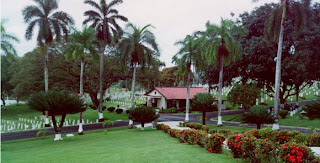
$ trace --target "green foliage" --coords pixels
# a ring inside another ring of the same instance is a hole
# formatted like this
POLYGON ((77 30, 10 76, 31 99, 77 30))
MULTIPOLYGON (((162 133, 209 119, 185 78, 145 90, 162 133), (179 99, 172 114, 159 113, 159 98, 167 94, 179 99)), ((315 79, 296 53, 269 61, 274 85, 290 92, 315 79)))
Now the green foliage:
POLYGON ((240 105, 242 104, 245 109, 246 110, 255 105, 256 101, 260 96, 260 90, 256 85, 252 84, 246 84, 244 85, 240 84, 236 84, 229 93, 227 97, 227 99, 231 104, 236 105, 240 105))
POLYGON ((17 56, 17 54, 13 44, 12 43, 12 42, 19 43, 19 39, 13 35, 9 33, 6 32, 6 28, 4 26, 5 20, 1 19, 1 51, 1 55, 3 55, 9 57, 9 59, 13 59, 12 58, 17 56))
POLYGON ((160 115, 156 114, 156 110, 154 108, 146 106, 140 105, 130 110, 129 117, 129 119, 131 119, 135 122, 140 122, 142 124, 156 120, 159 116, 160 115))
POLYGON ((288 110, 281 110, 278 112, 279 114, 282 118, 283 119, 285 119, 288 114, 288 110))
POLYGON ((318 100, 314 102, 307 105, 306 106, 305 108, 302 109, 306 112, 305 114, 308 118, 312 120, 315 119, 320 119, 320 99, 318 99, 318 100))
POLYGON ((115 109, 115 107, 110 107, 106 109, 110 112, 113 112, 115 109))
POLYGON ((116 113, 121 114, 123 111, 123 109, 119 108, 117 110, 116 108, 116 113))
POLYGON ((265 106, 257 105, 256 105, 252 107, 249 112, 245 113, 244 113, 242 121, 244 123, 248 123, 255 124, 257 125, 257 129, 260 129, 261 124, 265 124, 274 123, 274 117, 268 111, 265 106))
POLYGON ((82 101, 77 95, 73 95, 67 92, 52 90, 53 91, 44 92, 40 92, 33 95, 32 95, 28 101, 28 104, 30 108, 38 111, 48 111, 52 114, 55 115, 76 114, 74 113, 82 112, 86 110, 85 106, 82 101))
POLYGON ((37 137, 44 136, 46 133, 46 131, 44 130, 39 130, 37 133, 37 137))
POLYGON ((213 104, 214 100, 213 96, 211 94, 207 93, 198 93, 193 97, 192 101, 192 105, 191 106, 193 111, 202 111, 206 112, 215 111, 217 110, 217 106, 213 104))
POLYGON ((110 120, 107 120, 103 122, 102 127, 104 127, 108 125, 112 125, 113 127, 114 123, 114 122, 110 120))

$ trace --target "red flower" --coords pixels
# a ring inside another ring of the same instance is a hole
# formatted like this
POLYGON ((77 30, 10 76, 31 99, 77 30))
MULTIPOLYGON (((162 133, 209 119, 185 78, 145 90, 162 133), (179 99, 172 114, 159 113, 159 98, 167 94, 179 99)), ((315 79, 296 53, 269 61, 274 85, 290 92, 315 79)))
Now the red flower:
POLYGON ((291 154, 294 154, 295 152, 295 150, 291 150, 291 154))

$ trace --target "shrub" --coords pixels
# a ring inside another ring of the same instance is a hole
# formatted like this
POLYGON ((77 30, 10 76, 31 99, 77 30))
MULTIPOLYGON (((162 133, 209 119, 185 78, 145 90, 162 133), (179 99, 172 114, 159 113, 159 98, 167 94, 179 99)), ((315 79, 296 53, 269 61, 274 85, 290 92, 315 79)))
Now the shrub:
POLYGON ((260 138, 259 130, 255 129, 245 132, 249 134, 250 134, 258 139, 260 138))
POLYGON ((305 114, 308 118, 312 120, 315 119, 320 119, 320 99, 319 99, 314 102, 310 104, 306 105, 307 106, 303 109, 306 113, 305 114))
POLYGON ((209 129, 209 134, 213 134, 217 133, 217 130, 215 129, 211 129, 210 131, 209 129))
POLYGON ((118 108, 117 110, 116 108, 116 113, 121 114, 123 111, 123 109, 118 108))
POLYGON ((188 130, 180 130, 179 132, 178 130, 177 136, 180 142, 180 143, 184 143, 188 141, 188 130))
POLYGON ((310 146, 316 147, 320 147, 320 135, 317 135, 314 133, 310 135, 307 139, 307 145, 310 146))
POLYGON ((222 129, 218 131, 218 133, 224 135, 225 137, 229 137, 227 136, 231 135, 231 130, 229 129, 222 129))
POLYGON ((110 97, 106 97, 105 101, 107 102, 112 100, 111 99, 110 97))
POLYGON ((164 124, 157 124, 156 126, 157 130, 163 130, 164 126, 164 124))
POLYGON ((248 158, 252 160, 256 159, 255 158, 255 154, 254 151, 256 147, 256 141, 257 139, 253 136, 250 134, 245 134, 240 137, 240 146, 242 153, 242 158, 248 158))
POLYGON ((266 128, 260 129, 259 131, 259 135, 261 139, 267 139, 271 141, 276 141, 276 139, 277 131, 273 130, 271 129, 273 128, 268 127, 266 128))
POLYGON ((243 113, 243 117, 242 121, 245 123, 255 124, 257 125, 257 129, 260 129, 262 124, 267 124, 274 123, 274 117, 270 114, 272 113, 268 112, 265 106, 258 105, 251 107, 250 111, 244 114, 243 113))
POLYGON ((130 114, 130 110, 126 110, 125 114, 126 112, 126 114, 130 114))
POLYGON ((106 106, 102 106, 102 111, 106 110, 106 106))
POLYGON ((203 127, 201 126, 203 125, 196 123, 194 127, 194 129, 199 130, 203 127))
POLYGON ((255 146, 254 155, 253 154, 251 158, 251 162, 280 162, 279 153, 280 155, 280 148, 278 144, 278 143, 264 139, 258 139, 254 141, 255 146))
POLYGON ((165 125, 164 124, 163 131, 166 133, 168 133, 171 128, 169 127, 171 126, 165 125))
POLYGON ((206 143, 205 147, 208 152, 215 153, 222 153, 223 151, 223 143, 225 139, 222 135, 218 134, 210 134, 210 136, 208 136, 204 139, 206 139, 206 143))
POLYGON ((207 131, 209 131, 209 127, 204 125, 201 127, 202 132, 203 131, 209 132, 207 131))
POLYGON ((154 108, 146 106, 142 106, 140 105, 130 110, 129 117, 129 119, 131 119, 135 122, 140 122, 141 124, 141 128, 143 131, 144 127, 144 124, 148 122, 151 122, 157 119, 159 116, 160 115, 156 114, 156 110, 154 108))
POLYGON ((227 97, 227 100, 233 105, 242 105, 244 108, 246 110, 255 105, 256 101, 256 99, 260 97, 260 90, 256 85, 252 84, 244 84, 246 85, 240 84, 236 84, 229 93, 227 97))
POLYGON ((198 137, 198 139, 197 144, 203 148, 205 147, 206 143, 206 137, 208 137, 208 135, 207 131, 203 130, 199 131, 197 131, 198 137))
POLYGON ((177 111, 177 109, 173 107, 172 108, 164 109, 160 110, 159 113, 176 113, 177 111))
POLYGON ((179 126, 182 127, 186 127, 187 122, 179 122, 179 126))
POLYGON ((294 136, 296 136, 300 133, 298 132, 292 132, 285 130, 281 131, 278 131, 276 135, 277 142, 280 142, 278 143, 283 144, 290 141, 296 137, 294 136))
POLYGON ((217 110, 217 106, 212 103, 214 103, 214 99, 212 95, 209 93, 198 93, 193 97, 191 106, 193 111, 201 111, 202 113, 202 124, 205 125, 206 112, 216 111, 217 110))
POLYGON ((110 107, 106 109, 110 112, 113 112, 115 109, 115 107, 110 107))
POLYGON ((188 136, 187 143, 191 145, 197 144, 197 143, 199 139, 198 135, 196 130, 192 129, 188 130, 187 131, 188 136))
POLYGON ((280 109, 279 114, 282 118, 283 119, 285 119, 288 114, 288 110, 281 110, 280 109))
POLYGON ((242 155, 241 147, 242 141, 240 141, 240 139, 241 135, 237 133, 235 134, 233 134, 227 141, 227 145, 233 155, 234 158, 240 158, 242 155))
POLYGON ((169 132, 170 136, 176 138, 177 138, 177 136, 178 130, 176 129, 170 129, 169 132))
POLYGON ((44 136, 45 136, 46 132, 45 130, 39 130, 37 133, 37 137, 44 136))
POLYGON ((314 156, 309 148, 305 146, 301 146, 293 142, 289 142, 282 145, 281 158, 286 162, 298 163, 303 162, 310 162, 315 159, 315 156, 314 156))

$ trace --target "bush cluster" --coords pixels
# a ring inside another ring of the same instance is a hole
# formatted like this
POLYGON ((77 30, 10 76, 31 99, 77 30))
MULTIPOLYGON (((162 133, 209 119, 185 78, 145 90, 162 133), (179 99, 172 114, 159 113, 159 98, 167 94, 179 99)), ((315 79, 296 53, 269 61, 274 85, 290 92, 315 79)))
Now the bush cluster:
POLYGON ((319 99, 314 102, 307 105, 306 106, 303 110, 306 112, 305 114, 308 118, 312 120, 315 119, 320 119, 320 99, 319 99))
MULTIPOLYGON (((209 135, 207 131, 208 130, 207 126, 200 126, 199 129, 203 128, 205 130, 198 130, 194 129, 182 130, 171 129, 170 126, 162 124, 157 124, 156 127, 158 130, 162 130, 166 133, 169 133, 170 136, 178 139, 180 143, 187 143, 191 145, 193 145, 197 144, 203 148, 205 148, 208 152, 215 153, 222 153, 223 151, 223 142, 225 139, 223 135, 217 133, 215 134, 211 134, 209 135)), ((195 124, 191 123, 190 122, 191 126, 196 126, 195 124)), ((188 123, 182 123, 185 125, 188 123)))
POLYGON ((113 112, 115 109, 115 107, 110 107, 106 109, 110 112, 113 112))
POLYGON ((280 109, 279 114, 282 118, 283 119, 285 119, 288 114, 288 110, 281 110, 280 109))
MULTIPOLYGON (((310 149, 306 147, 303 143, 305 142, 306 136, 298 132, 284 131, 275 131, 270 128, 264 128, 266 129, 248 131, 241 134, 237 133, 232 134, 227 141, 228 148, 230 149, 235 159, 236 158, 241 158, 248 159, 252 162, 277 162, 281 161, 288 162, 309 162, 315 158, 310 149), (296 150, 288 150, 292 148, 296 150)), ((307 140, 314 140, 318 135, 314 134, 308 137, 307 140)), ((314 142, 310 144, 315 145, 314 142)))

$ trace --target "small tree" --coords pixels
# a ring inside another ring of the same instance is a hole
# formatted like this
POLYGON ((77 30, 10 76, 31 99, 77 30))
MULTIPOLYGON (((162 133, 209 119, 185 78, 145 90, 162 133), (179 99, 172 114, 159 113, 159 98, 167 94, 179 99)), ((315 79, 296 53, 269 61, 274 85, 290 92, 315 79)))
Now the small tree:
POLYGON ((159 116, 160 115, 156 114, 156 110, 154 108, 146 106, 140 105, 134 108, 135 109, 130 110, 129 115, 129 119, 131 119, 135 122, 140 122, 141 124, 141 130, 144 130, 144 124, 148 122, 151 122, 157 119, 159 116))
POLYGON ((233 88, 229 93, 227 97, 227 100, 233 105, 242 105, 246 111, 255 104, 257 98, 259 98, 260 94, 260 89, 255 86, 257 85, 251 84, 246 84, 244 85, 240 84, 236 84, 233 88))
POLYGON ((55 133, 55 141, 63 140, 61 137, 61 131, 65 120, 66 114, 73 114, 85 111, 85 107, 82 100, 76 95, 73 95, 66 92, 56 91, 50 91, 46 92, 42 92, 32 95, 28 102, 29 107, 32 109, 43 112, 44 111, 48 111, 51 115, 55 133), (59 115, 60 115, 62 116, 60 124, 58 125, 55 117, 59 115))
POLYGON ((317 100, 307 105, 306 106, 303 110, 307 113, 304 114, 311 120, 315 119, 319 119, 320 121, 320 99, 317 100))
POLYGON ((246 123, 255 124, 257 125, 257 129, 260 129, 262 124, 267 124, 274 123, 274 118, 271 114, 266 108, 265 106, 260 105, 256 105, 252 107, 249 112, 243 114, 243 117, 242 122, 246 123))
POLYGON ((205 125, 206 112, 215 111, 217 110, 217 106, 213 104, 214 100, 213 96, 211 94, 207 93, 198 93, 193 97, 192 104, 192 110, 197 110, 202 112, 202 124, 205 125))

